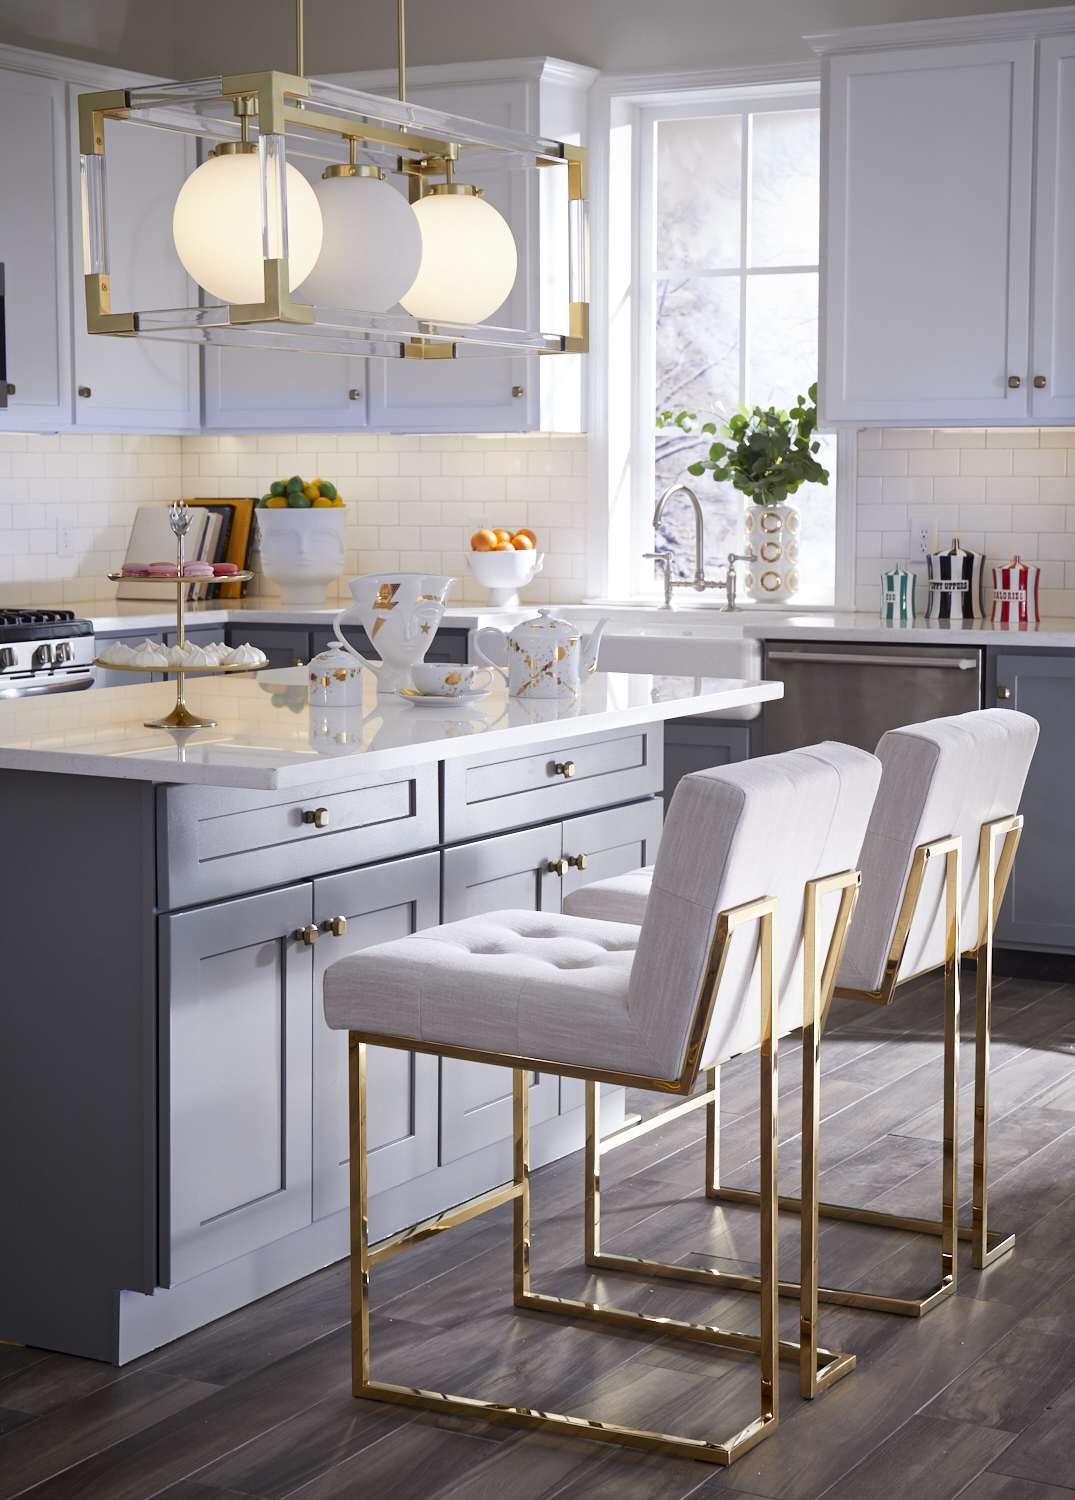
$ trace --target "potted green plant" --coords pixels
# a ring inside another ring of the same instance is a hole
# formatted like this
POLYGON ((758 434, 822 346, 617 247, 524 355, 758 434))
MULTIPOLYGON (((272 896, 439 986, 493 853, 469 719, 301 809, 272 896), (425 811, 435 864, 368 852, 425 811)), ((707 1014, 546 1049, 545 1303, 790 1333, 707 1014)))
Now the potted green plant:
MULTIPOLYGON (((730 482, 746 497, 744 523, 746 549, 757 563, 746 579, 747 591, 755 600, 772 601, 791 599, 798 591, 800 517, 798 509, 785 502, 804 483, 828 484, 829 473, 818 461, 816 382, 790 411, 743 406, 719 429, 714 421, 705 421, 698 432, 713 439, 706 457, 688 465, 688 473, 697 477, 709 472, 716 482, 730 482)), ((664 411, 656 418, 659 429, 672 424, 688 435, 694 433, 697 413, 664 411)))

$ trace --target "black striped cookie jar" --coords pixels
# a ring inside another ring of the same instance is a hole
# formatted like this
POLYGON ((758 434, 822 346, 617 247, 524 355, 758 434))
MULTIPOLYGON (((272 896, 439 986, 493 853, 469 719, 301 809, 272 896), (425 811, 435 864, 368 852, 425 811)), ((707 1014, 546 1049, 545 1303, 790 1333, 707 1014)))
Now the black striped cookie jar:
POLYGON ((954 537, 950 551, 927 555, 928 570, 927 619, 982 619, 984 615, 982 596, 982 579, 984 555, 963 549, 954 537))

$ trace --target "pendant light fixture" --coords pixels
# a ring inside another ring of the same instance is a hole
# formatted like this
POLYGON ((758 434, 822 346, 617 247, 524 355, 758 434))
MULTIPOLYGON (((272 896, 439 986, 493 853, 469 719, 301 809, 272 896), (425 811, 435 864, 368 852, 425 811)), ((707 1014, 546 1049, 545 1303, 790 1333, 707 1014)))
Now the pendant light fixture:
POLYGON ((479 354, 587 352, 588 344, 586 151, 578 147, 407 103, 403 0, 399 0, 399 100, 303 77, 302 0, 296 0, 297 73, 261 72, 105 91, 78 97, 80 164, 84 208, 87 326, 90 333, 256 348, 288 348, 384 358, 452 358, 462 344, 479 354), (181 188, 172 218, 176 249, 192 278, 227 305, 114 313, 111 306, 105 167, 105 119, 164 127, 214 141, 215 150, 181 188), (569 302, 562 330, 552 333, 525 328, 494 327, 485 322, 509 298, 519 258, 509 225, 472 184, 456 181, 458 166, 468 158, 479 170, 561 168, 568 199, 567 278, 569 302), (313 187, 286 159, 288 146, 329 164, 313 187), (388 173, 400 173, 406 192, 389 185, 388 173))

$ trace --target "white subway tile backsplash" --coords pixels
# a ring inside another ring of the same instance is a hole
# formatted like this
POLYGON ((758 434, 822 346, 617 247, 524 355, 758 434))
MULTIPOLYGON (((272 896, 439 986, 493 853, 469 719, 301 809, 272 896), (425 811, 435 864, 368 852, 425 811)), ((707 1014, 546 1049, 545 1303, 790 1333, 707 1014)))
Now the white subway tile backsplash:
MULTIPOLYGON (((858 433, 856 608, 869 611, 879 608, 879 560, 889 565, 906 553, 911 541, 902 528, 911 520, 928 521, 933 531, 932 545, 946 548, 951 537, 958 534, 964 546, 987 553, 986 579, 993 561, 1005 561, 1015 552, 1041 568, 1040 603, 1044 615, 1075 617, 1075 429, 1008 429, 864 430, 858 433)), ((915 572, 924 575, 924 564, 911 560, 915 572)))
MULTIPOLYGON (((0 433, 0 604, 74 602, 114 597, 115 587, 104 575, 121 566, 138 505, 175 499, 261 495, 272 481, 295 473, 332 480, 348 503, 345 577, 379 569, 424 569, 458 577, 453 602, 484 602, 486 595, 463 565, 471 533, 480 522, 533 529, 549 562, 522 597, 533 603, 570 603, 584 597, 587 572, 587 438, 585 434, 453 435, 331 434, 167 437, 117 434, 26 435, 0 433), (56 520, 71 520, 76 556, 57 556, 56 520)), ((329 596, 349 598, 343 580, 329 596)))

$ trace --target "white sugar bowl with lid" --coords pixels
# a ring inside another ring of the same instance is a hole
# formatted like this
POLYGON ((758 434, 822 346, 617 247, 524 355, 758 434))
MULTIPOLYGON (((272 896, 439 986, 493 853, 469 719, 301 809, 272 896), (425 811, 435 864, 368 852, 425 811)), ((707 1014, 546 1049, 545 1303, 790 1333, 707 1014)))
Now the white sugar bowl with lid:
POLYGON ((325 651, 312 658, 308 667, 308 702, 311 707, 361 707, 363 700, 362 666, 352 654, 333 644, 325 651))
POLYGON ((474 637, 476 653, 481 660, 497 668, 506 677, 510 694, 525 699, 577 698, 586 679, 595 671, 600 637, 609 620, 602 618, 589 635, 583 637, 578 628, 568 622, 554 618, 552 609, 540 609, 537 617, 520 623, 508 634, 490 625, 476 631, 474 637), (493 656, 486 654, 482 639, 493 651, 493 656))

